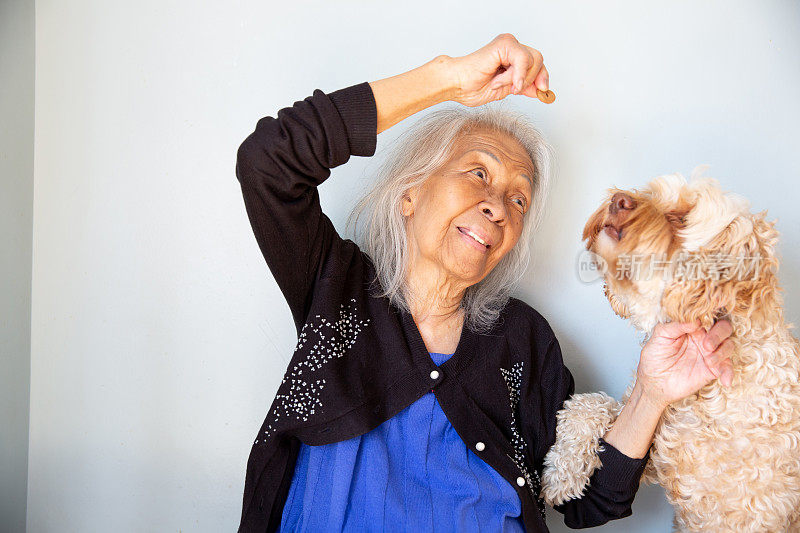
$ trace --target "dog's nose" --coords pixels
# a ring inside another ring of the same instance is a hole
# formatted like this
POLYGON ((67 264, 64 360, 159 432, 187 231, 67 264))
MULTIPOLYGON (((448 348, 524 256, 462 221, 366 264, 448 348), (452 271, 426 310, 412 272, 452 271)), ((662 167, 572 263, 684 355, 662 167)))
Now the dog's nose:
POLYGON ((608 211, 613 215, 622 210, 633 210, 636 206, 635 200, 627 194, 622 192, 617 192, 612 196, 608 211))

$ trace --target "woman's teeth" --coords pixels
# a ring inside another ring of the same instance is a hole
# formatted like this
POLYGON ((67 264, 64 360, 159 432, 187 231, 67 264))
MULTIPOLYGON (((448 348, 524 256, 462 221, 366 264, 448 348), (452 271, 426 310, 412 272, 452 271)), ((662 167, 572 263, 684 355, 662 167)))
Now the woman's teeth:
POLYGON ((486 246, 486 243, 480 238, 475 234, 469 230, 465 228, 462 228, 464 233, 470 236, 475 240, 484 246, 486 246))

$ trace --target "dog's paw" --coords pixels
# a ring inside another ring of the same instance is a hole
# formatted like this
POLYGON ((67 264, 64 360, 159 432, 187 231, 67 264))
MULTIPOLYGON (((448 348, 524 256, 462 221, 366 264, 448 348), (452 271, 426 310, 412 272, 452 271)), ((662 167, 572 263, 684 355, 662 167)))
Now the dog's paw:
POLYGON ((576 394, 564 402, 564 407, 557 414, 556 441, 545 456, 542 483, 541 495, 545 502, 552 506, 581 496, 592 474, 601 464, 599 457, 599 440, 608 430, 622 409, 622 404, 603 392, 576 394))

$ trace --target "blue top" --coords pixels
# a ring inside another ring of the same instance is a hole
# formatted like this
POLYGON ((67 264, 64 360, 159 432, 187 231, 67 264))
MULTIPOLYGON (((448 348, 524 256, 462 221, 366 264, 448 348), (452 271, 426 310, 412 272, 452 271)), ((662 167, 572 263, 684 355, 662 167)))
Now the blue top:
MULTIPOLYGON (((476 532, 483 531, 524 532, 520 500, 513 486, 470 449, 461 439, 444 414, 433 392, 429 392, 390 419, 365 434, 339 442, 318 446, 301 444, 291 485, 283 511, 280 531, 434 531, 443 531, 476 532)), ((438 367, 453 354, 429 353, 438 367)))

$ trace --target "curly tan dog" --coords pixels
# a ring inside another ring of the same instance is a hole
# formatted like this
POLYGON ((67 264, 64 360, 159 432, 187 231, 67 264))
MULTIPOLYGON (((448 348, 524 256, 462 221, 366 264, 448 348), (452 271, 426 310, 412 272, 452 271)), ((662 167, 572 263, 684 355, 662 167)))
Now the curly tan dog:
MULTIPOLYGON (((785 321, 777 273, 775 222, 765 221, 766 212, 752 214, 745 198, 722 191, 715 179, 697 176, 704 168, 697 167, 689 182, 678 173, 653 179, 644 190, 609 189, 609 196, 588 220, 582 235, 604 273, 606 295, 615 313, 628 320, 648 338, 656 324, 671 321, 688 322, 699 318, 706 330, 724 313, 731 319, 736 350, 731 359, 735 373, 730 388, 714 380, 694 394, 668 406, 656 430, 651 455, 641 481, 661 484, 675 511, 673 526, 678 531, 713 532, 800 532, 800 345, 785 321)), ((597 441, 612 424, 633 389, 631 383, 620 404, 604 393, 575 394, 559 413, 557 441, 545 460, 542 495, 551 506, 580 495, 598 465, 597 441)))

